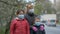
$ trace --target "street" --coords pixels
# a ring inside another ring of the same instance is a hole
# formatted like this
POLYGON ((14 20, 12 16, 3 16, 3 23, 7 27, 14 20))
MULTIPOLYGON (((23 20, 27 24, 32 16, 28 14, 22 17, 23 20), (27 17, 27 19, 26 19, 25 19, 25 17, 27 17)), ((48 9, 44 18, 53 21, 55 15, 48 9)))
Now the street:
POLYGON ((60 25, 57 25, 57 27, 51 27, 45 26, 46 34, 60 34, 60 25))

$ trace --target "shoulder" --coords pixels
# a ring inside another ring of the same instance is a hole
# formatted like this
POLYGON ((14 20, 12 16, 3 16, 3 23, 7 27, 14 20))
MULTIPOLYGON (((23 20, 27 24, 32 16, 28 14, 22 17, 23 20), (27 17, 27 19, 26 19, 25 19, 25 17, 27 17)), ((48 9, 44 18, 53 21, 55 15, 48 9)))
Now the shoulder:
POLYGON ((25 16, 25 17, 28 21, 29 16, 27 13, 25 16))
POLYGON ((27 23, 28 23, 27 19, 24 19, 24 22, 27 23))
POLYGON ((28 22, 26 18, 23 20, 26 22, 28 22))
POLYGON ((15 18, 14 20, 13 18, 11 21, 11 24, 15 24, 16 22, 15 18))
POLYGON ((29 14, 25 14, 25 17, 29 16, 27 15, 29 14))
POLYGON ((15 21, 16 23, 18 18, 13 18, 12 21, 13 22, 15 23, 15 21))

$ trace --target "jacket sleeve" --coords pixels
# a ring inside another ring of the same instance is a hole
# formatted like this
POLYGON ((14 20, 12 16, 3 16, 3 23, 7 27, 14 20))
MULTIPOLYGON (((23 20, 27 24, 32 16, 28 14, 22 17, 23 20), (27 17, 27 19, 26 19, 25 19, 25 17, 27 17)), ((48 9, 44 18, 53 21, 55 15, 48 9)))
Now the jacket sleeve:
POLYGON ((28 21, 26 26, 27 34, 30 34, 30 27, 28 21))
POLYGON ((30 25, 30 29, 32 29, 33 25, 30 25))
POLYGON ((14 30, 15 22, 13 19, 10 25, 10 34, 14 34, 14 30))

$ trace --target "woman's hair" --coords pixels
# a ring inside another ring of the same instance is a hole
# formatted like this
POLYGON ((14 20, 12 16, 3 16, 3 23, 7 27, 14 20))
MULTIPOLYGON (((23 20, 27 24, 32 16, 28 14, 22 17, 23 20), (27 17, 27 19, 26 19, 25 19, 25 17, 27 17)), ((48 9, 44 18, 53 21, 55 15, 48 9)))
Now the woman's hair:
POLYGON ((27 7, 27 14, 30 8, 31 10, 33 7, 33 5, 29 4, 25 7, 27 7))
POLYGON ((20 9, 22 10, 17 10, 16 15, 17 15, 22 11, 24 13, 25 13, 24 10, 20 9))
POLYGON ((26 6, 26 7, 30 9, 33 8, 33 5, 29 4, 26 6))

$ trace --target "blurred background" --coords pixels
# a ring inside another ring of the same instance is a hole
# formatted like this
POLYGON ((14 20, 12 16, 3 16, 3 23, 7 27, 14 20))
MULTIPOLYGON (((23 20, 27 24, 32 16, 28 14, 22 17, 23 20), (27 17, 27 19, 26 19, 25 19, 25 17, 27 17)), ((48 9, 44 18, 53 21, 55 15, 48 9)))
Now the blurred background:
MULTIPOLYGON (((41 19, 41 22, 44 22, 45 25, 48 25, 48 22, 50 22, 50 21, 53 22, 54 24, 51 25, 55 25, 56 27, 49 27, 50 25, 45 27, 46 30, 46 34, 60 34, 60 29, 59 29, 60 28, 60 0, 0 0, 0 34, 5 34, 5 31, 7 27, 7 29, 9 29, 9 27, 8 27, 10 23, 9 22, 11 22, 12 18, 15 16, 15 13, 18 9, 23 9, 24 10, 26 9, 26 5, 30 4, 33 5, 33 8, 34 8, 35 14, 39 15, 41 19), (48 20, 50 20, 48 21, 48 20), (45 17, 45 18, 44 18, 45 17), (54 18, 54 19, 53 18, 54 18), (47 19, 47 20, 46 20, 47 19)), ((6 33, 9 34, 9 32, 6 33)), ((50 24, 51 24, 51 23, 50 24)))

